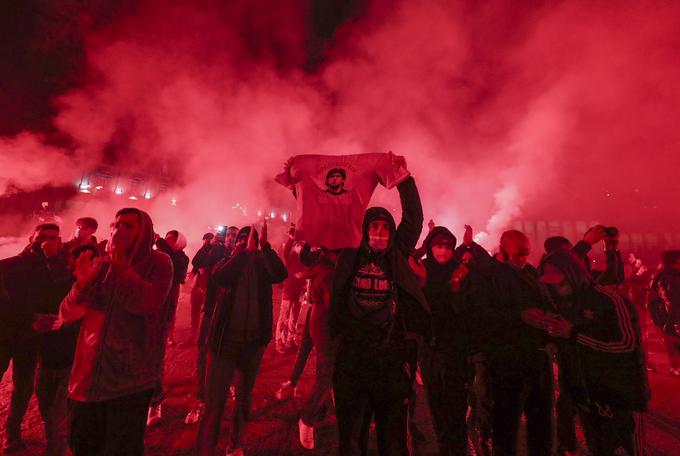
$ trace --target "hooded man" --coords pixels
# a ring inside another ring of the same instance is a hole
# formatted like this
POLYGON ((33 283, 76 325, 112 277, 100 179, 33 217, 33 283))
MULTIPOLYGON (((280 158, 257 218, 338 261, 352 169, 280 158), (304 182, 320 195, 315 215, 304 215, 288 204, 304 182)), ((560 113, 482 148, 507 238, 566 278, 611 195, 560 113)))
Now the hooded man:
POLYGON ((432 313, 432 324, 433 336, 431 344, 423 347, 423 354, 420 358, 422 376, 426 388, 431 412, 434 422, 441 456, 466 454, 467 448, 466 417, 468 406, 468 395, 466 385, 469 380, 469 359, 478 351, 474 349, 471 335, 473 312, 466 306, 465 293, 461 286, 469 270, 455 258, 456 238, 446 227, 437 226, 432 228, 423 245, 428 258, 421 262, 416 258, 410 259, 410 265, 421 281, 424 293, 432 313))
POLYGON ((398 185, 402 208, 402 219, 398 227, 389 211, 379 207, 368 208, 364 216, 362 241, 358 247, 341 250, 337 262, 329 313, 331 336, 339 338, 333 383, 339 432, 339 451, 342 456, 365 454, 367 433, 370 421, 365 418, 374 414, 380 455, 413 453, 408 424, 408 409, 412 380, 412 366, 417 360, 417 338, 430 339, 429 308, 415 276, 409 268, 407 258, 413 250, 422 230, 423 217, 421 204, 414 178, 409 177, 398 185))
POLYGON ((650 396, 636 312, 632 304, 618 294, 594 283, 582 262, 570 251, 558 249, 544 260, 540 282, 546 284, 555 302, 558 314, 548 313, 532 321, 532 325, 559 340, 560 360, 560 369, 564 371, 564 386, 576 404, 590 453, 594 455, 644 455, 644 445, 642 429, 642 414, 646 409, 650 396))
MULTIPOLYGON (((4 374, 12 360, 13 370, 12 377, 13 387, 7 420, 4 431, 3 450, 7 452, 17 451, 24 447, 20 432, 21 424, 33 391, 36 363, 39 350, 43 348, 41 341, 32 327, 35 321, 42 314, 53 313, 66 292, 63 286, 70 278, 63 256, 59 255, 61 244, 59 227, 54 224, 41 224, 36 227, 29 240, 29 244, 19 255, 0 261, 0 377, 4 374)), ((55 351, 65 350, 61 343, 51 348, 55 351)), ((50 444, 53 436, 50 432, 50 444)))
POLYGON ((211 279, 226 291, 222 299, 217 305, 211 324, 208 340, 207 371, 205 377, 205 414, 200 423, 198 438, 198 454, 202 456, 213 455, 217 444, 220 424, 235 371, 241 371, 241 381, 236 389, 236 400, 231 420, 231 426, 227 454, 243 456, 242 438, 252 401, 252 391, 264 351, 272 336, 273 317, 272 296, 272 285, 283 282, 287 275, 286 267, 267 241, 265 222, 260 251, 258 234, 254 227, 246 227, 239 230, 233 255, 228 261, 218 264, 213 272, 211 279))
POLYGON ((75 359, 69 383, 69 396, 72 402, 70 417, 70 445, 74 455, 109 454, 142 455, 144 451, 144 439, 147 411, 153 391, 160 381, 166 317, 167 296, 172 283, 172 261, 166 254, 153 250, 154 234, 151 218, 144 212, 135 208, 125 208, 117 212, 111 240, 109 257, 92 261, 88 251, 80 255, 75 267, 76 282, 60 306, 60 317, 65 322, 82 321, 77 343, 75 359))
MULTIPOLYGON (((492 260, 482 263, 470 273, 470 298, 479 322, 478 341, 487 358, 488 374, 494 406, 492 419, 494 455, 515 455, 517 450, 518 431, 522 414, 526 416, 527 430, 526 434, 528 454, 532 456, 547 456, 551 453, 553 379, 551 358, 545 349, 547 337, 524 321, 525 315, 532 315, 550 309, 550 302, 539 281, 536 269, 526 262, 530 251, 530 244, 526 235, 516 230, 510 230, 503 233, 500 239, 500 251, 492 260)), ((485 396, 486 384, 480 368, 473 389, 478 396, 485 396)))

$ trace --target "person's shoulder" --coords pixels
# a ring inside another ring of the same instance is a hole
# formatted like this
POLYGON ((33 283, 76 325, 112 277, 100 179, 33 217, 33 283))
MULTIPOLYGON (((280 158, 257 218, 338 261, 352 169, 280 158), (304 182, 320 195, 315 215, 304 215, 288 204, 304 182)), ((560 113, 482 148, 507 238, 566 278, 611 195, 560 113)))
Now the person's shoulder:
POLYGON ((154 265, 164 267, 162 266, 167 266, 172 267, 172 259, 168 254, 158 250, 152 250, 149 258, 154 265))

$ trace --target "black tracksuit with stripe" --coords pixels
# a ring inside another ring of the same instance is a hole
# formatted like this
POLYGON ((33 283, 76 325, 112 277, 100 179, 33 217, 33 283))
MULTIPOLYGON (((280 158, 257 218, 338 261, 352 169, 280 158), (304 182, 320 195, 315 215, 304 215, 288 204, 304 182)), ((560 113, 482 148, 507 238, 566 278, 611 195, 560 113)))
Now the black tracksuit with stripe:
POLYGON ((560 343, 561 369, 564 369, 564 386, 577 405, 589 448, 594 455, 605 454, 642 454, 639 431, 639 413, 647 409, 650 393, 641 345, 638 318, 634 307, 628 300, 605 288, 595 285, 587 288, 565 299, 560 299, 556 302, 560 314, 574 325, 571 338, 560 343))

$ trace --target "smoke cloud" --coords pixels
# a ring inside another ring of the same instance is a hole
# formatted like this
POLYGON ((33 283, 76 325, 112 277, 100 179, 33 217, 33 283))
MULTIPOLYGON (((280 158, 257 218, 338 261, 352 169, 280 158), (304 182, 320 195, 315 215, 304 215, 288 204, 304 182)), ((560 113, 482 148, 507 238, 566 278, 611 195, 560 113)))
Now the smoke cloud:
MULTIPOLYGON (((71 136, 76 146, 67 153, 45 144, 28 132, 0 142, 0 188, 72 183, 103 162, 121 173, 168 177, 171 187, 144 204, 161 230, 180 229, 196 242, 207 228, 218 223, 242 225, 257 220, 257 209, 293 207, 292 195, 271 180, 289 156, 305 153, 340 154, 393 151, 405 157, 420 189, 426 216, 462 235, 463 223, 472 224, 487 247, 493 247, 500 233, 518 219, 601 220, 627 229, 678 230, 680 219, 677 210, 680 131, 675 124, 680 116, 680 66, 677 57, 680 4, 621 2, 615 6, 570 2, 546 2, 521 6, 511 2, 452 3, 434 0, 366 3, 360 14, 336 28, 333 40, 325 43, 323 63, 309 70, 310 15, 308 2, 182 2, 140 1, 127 13, 85 35, 88 83, 55 99, 55 127, 71 136)), ((71 209, 63 219, 94 214, 104 227, 119 207, 136 204, 109 192, 107 197, 71 209)), ((373 203, 399 207, 395 192, 379 190, 373 203)))

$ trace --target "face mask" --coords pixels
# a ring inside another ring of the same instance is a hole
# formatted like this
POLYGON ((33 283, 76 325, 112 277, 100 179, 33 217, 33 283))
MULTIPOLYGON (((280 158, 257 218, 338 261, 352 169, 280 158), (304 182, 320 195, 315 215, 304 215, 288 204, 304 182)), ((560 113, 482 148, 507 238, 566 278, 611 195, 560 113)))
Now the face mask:
POLYGON ((389 241, 389 237, 375 236, 369 236, 369 246, 375 251, 382 251, 387 249, 389 241))

